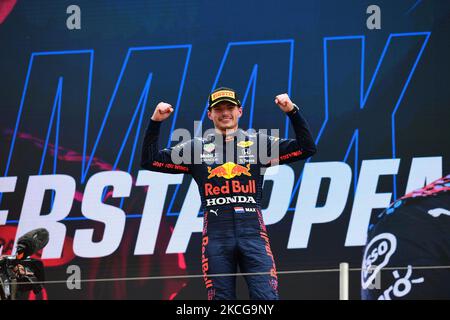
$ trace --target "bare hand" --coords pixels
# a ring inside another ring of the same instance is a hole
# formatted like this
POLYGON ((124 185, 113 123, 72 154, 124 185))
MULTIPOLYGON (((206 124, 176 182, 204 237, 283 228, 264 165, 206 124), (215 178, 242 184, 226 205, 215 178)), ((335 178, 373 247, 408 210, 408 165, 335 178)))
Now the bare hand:
POLYGON ((160 102, 156 107, 151 119, 155 121, 162 121, 168 118, 172 113, 174 111, 171 105, 167 103, 163 102, 160 102))
POLYGON ((275 103, 279 106, 281 110, 287 113, 293 110, 294 106, 293 102, 290 99, 288 95, 289 94, 284 93, 284 94, 277 95, 275 98, 275 103))

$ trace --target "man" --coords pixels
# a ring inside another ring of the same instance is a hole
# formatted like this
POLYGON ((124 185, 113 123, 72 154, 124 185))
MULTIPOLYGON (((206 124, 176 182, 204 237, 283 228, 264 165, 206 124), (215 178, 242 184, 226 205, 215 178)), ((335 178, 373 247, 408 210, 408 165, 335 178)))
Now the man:
POLYGON ((362 299, 372 300, 417 299, 450 299, 450 184, 450 174, 420 189, 415 190, 396 201, 388 208, 380 214, 378 223, 370 226, 368 239, 363 258, 361 279, 362 283, 362 299))
POLYGON ((263 177, 262 169, 272 165, 287 163, 308 158, 316 152, 316 147, 306 122, 297 106, 292 102, 287 94, 278 95, 274 102, 288 115, 295 132, 295 139, 281 139, 260 133, 252 134, 238 128, 238 121, 243 112, 241 104, 234 90, 222 87, 215 90, 209 96, 208 118, 214 122, 215 133, 204 139, 194 139, 173 148, 159 150, 158 139, 161 122, 168 118, 173 111, 172 106, 162 102, 157 105, 144 139, 141 164, 144 169, 169 173, 190 173, 198 184, 204 215, 204 224, 202 242, 202 268, 209 299, 235 299, 235 275, 223 276, 221 274, 235 274, 239 265, 241 272, 252 274, 245 275, 251 299, 278 299, 278 284, 275 264, 261 212, 261 200, 263 177), (262 150, 267 149, 267 157, 257 157, 257 147, 262 150), (174 155, 190 160, 180 164, 173 161, 174 155), (201 155, 195 154, 194 150, 201 150, 201 155), (214 274, 221 276, 209 277, 214 274))

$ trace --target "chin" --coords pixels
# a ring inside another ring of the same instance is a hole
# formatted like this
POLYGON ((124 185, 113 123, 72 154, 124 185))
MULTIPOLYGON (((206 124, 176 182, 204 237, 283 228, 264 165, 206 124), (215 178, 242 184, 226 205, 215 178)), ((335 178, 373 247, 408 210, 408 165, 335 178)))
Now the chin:
POLYGON ((227 123, 219 122, 217 125, 217 127, 224 128, 222 129, 228 128, 233 126, 233 124, 231 123, 227 123))
POLYGON ((233 129, 235 126, 235 124, 228 124, 230 125, 225 125, 224 128, 227 129, 233 129))

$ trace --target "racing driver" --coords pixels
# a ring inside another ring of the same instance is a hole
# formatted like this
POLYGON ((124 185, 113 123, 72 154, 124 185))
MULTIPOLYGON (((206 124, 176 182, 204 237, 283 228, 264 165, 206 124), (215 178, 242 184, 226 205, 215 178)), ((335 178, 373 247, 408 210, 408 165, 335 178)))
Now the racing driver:
POLYGON ((279 94, 274 101, 289 118, 295 133, 295 139, 283 139, 258 132, 244 131, 238 127, 238 122, 243 113, 243 109, 236 93, 233 89, 222 87, 213 91, 209 96, 208 117, 214 124, 214 133, 202 138, 197 138, 181 143, 174 147, 160 150, 158 142, 161 123, 171 115, 173 108, 170 104, 161 102, 157 105, 145 134, 142 151, 141 166, 145 169, 161 172, 178 174, 182 173, 191 174, 198 185, 204 214, 204 220, 202 240, 202 270, 209 300, 216 299, 236 300, 235 286, 237 267, 244 273, 251 299, 266 300, 278 300, 278 284, 276 268, 261 210, 261 199, 264 169, 270 166, 288 163, 311 157, 317 150, 307 123, 300 110, 290 99, 288 94, 279 94))

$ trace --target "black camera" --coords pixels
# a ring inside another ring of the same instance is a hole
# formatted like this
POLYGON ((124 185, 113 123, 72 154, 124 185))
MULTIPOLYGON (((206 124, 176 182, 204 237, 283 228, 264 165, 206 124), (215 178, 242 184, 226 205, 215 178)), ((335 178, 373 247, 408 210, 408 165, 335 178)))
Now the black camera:
POLYGON ((40 228, 29 232, 20 237, 17 243, 17 250, 16 255, 4 256, 0 257, 0 300, 14 300, 32 290, 36 294, 40 292, 43 287, 42 283, 45 279, 44 269, 42 261, 28 257, 45 247, 49 240, 49 235, 46 229, 40 228))

